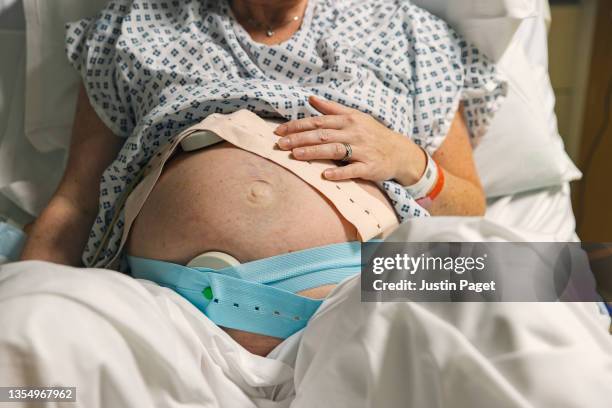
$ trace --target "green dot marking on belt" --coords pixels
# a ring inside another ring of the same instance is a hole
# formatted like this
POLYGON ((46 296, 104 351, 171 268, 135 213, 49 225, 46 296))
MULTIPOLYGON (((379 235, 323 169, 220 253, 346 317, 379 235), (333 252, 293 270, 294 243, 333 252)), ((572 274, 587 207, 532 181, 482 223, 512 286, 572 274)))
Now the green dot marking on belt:
POLYGON ((211 287, 206 287, 202 292, 203 296, 208 300, 211 300, 213 297, 213 293, 211 287))

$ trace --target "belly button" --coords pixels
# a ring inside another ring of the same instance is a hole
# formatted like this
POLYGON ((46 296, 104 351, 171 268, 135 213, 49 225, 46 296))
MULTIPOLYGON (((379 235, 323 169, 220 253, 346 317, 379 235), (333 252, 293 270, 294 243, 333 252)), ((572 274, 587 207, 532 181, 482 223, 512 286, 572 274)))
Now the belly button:
POLYGON ((274 201, 275 196, 273 186, 268 182, 264 180, 256 180, 249 183, 249 187, 247 193, 247 201, 254 205, 259 206, 267 206, 271 205, 274 201))

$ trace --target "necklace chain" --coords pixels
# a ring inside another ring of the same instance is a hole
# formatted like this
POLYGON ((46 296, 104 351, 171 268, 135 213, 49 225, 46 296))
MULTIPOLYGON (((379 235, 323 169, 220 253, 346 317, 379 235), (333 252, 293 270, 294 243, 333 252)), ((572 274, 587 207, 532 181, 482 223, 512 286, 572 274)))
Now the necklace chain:
POLYGON ((274 25, 265 24, 258 21, 252 17, 248 17, 248 23, 260 29, 265 29, 267 37, 271 37, 275 35, 276 30, 283 28, 288 25, 295 22, 300 21, 303 17, 299 15, 296 15, 281 23, 274 25))
POLYGON ((253 25, 259 28, 262 28, 266 30, 266 35, 271 38, 275 34, 275 30, 282 28, 293 22, 299 21, 301 18, 300 16, 296 15, 289 20, 276 26, 275 29, 273 26, 262 23, 252 18, 248 19, 249 24, 253 25))

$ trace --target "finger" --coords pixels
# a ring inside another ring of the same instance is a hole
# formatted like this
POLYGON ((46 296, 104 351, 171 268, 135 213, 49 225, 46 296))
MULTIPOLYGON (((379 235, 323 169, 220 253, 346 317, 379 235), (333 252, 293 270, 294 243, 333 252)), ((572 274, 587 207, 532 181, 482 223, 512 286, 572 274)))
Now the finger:
POLYGON ((275 129, 275 133, 280 136, 284 136, 292 133, 296 133, 318 129, 334 129, 338 130, 344 128, 346 125, 346 120, 342 116, 330 115, 321 115, 301 119, 293 120, 280 125, 275 129))
POLYGON ((355 162, 343 167, 331 168, 325 170, 323 174, 324 178, 330 180, 335 181, 358 178, 367 178, 367 164, 360 162, 355 162))
POLYGON ((355 110, 351 108, 345 106, 339 103, 316 96, 309 96, 309 103, 316 109, 320 112, 326 115, 345 115, 350 114, 355 112, 355 110))
MULTIPOLYGON (((292 153, 295 158, 299 160, 321 160, 325 159, 334 160, 341 160, 346 156, 347 150, 345 146, 341 143, 331 143, 327 144, 322 144, 311 146, 296 148, 292 150, 292 153)), ((353 158, 355 154, 354 147, 353 148, 353 158)))
POLYGON ((350 135, 343 131, 331 129, 318 129, 314 130, 291 134, 281 138, 276 142, 281 149, 286 150, 293 149, 298 147, 307 146, 337 142, 344 143, 349 143, 352 139, 350 135))

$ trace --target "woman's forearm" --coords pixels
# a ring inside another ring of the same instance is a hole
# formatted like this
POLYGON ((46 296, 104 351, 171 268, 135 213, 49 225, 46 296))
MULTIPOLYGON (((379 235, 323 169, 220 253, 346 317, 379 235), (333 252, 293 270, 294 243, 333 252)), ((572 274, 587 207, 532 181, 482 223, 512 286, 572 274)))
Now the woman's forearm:
POLYGON ((443 169, 444 173, 444 185, 439 195, 432 201, 428 210, 431 215, 446 215, 469 216, 480 216, 484 215, 486 208, 486 203, 484 195, 481 188, 469 181, 456 176, 443 169))
MULTIPOLYGON (((442 152, 435 154, 440 168, 444 173, 444 185, 440 193, 427 209, 433 215, 484 216, 486 205, 484 194, 479 182, 473 177, 460 177, 452 173, 439 162, 444 161, 448 164, 449 160, 444 160, 444 147, 442 152)), ((404 147, 400 150, 403 157, 400 162, 407 163, 396 176, 396 181, 403 185, 409 185, 414 183, 422 177, 426 167, 427 157, 423 150, 409 139, 403 139, 404 147)), ((456 131, 449 136, 453 138, 457 138, 456 131)), ((457 167, 456 162, 451 163, 457 167)), ((457 145, 452 148, 458 149, 457 145)))
POLYGON ((123 140, 115 136, 103 123, 90 105, 85 89, 81 87, 79 95, 67 166, 63 177, 54 196, 28 232, 28 239, 22 254, 22 260, 34 259, 72 265, 81 265, 81 256, 88 238, 89 232, 98 211, 99 185, 101 175, 116 156, 123 144, 123 140))
POLYGON ((56 195, 30 229, 27 241, 21 256, 21 260, 40 260, 76 266, 81 266, 81 255, 90 229, 95 217, 95 212, 86 210, 82 208, 70 198, 60 195, 56 195))
MULTIPOLYGON (((486 209, 486 198, 475 167, 472 152, 472 147, 469 140, 469 131, 463 117, 463 110, 462 105, 456 114, 446 138, 442 144, 432 156, 444 174, 444 184, 442 190, 426 209, 433 215, 483 216, 486 209)), ((427 156, 423 149, 407 138, 403 138, 401 142, 403 146, 398 149, 399 158, 398 162, 403 164, 397 172, 396 179, 402 185, 412 185, 421 178, 427 165, 427 156)))

